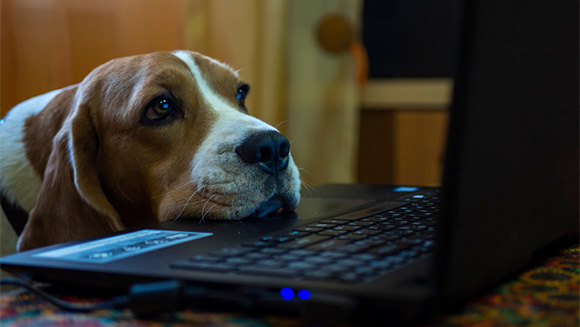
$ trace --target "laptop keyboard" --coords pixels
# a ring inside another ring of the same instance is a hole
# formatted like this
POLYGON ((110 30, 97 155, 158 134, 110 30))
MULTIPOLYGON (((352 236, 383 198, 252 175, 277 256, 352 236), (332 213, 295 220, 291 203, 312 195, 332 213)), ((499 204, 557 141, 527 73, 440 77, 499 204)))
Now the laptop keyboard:
POLYGON ((346 216, 324 220, 295 228, 291 231, 276 235, 267 236, 234 248, 226 248, 214 253, 200 255, 171 264, 171 268, 201 271, 288 278, 321 281, 332 281, 340 283, 356 283, 369 281, 426 256, 434 249, 434 240, 439 208, 439 201, 437 193, 422 195, 411 195, 406 201, 412 201, 403 206, 368 216, 346 216))

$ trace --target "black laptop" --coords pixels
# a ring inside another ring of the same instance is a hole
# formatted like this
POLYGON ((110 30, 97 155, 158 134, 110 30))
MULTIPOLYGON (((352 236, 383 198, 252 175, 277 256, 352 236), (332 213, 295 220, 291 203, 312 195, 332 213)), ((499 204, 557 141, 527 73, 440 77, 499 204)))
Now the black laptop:
MULTIPOLYGON (((522 268, 536 252, 578 230, 579 206, 579 168, 578 1, 518 1, 470 0, 457 3, 458 51, 443 185, 442 189, 411 186, 325 185, 306 194, 297 212, 265 218, 250 218, 241 222, 184 221, 154 225, 88 240, 57 245, 0 258, 2 269, 27 279, 65 284, 76 284, 125 289, 135 284, 162 281, 178 281, 182 291, 181 304, 195 307, 204 304, 217 309, 236 308, 271 314, 279 313, 357 321, 389 321, 415 319, 445 305, 457 304, 522 268)), ((167 297, 159 296, 152 302, 167 306, 167 297)))

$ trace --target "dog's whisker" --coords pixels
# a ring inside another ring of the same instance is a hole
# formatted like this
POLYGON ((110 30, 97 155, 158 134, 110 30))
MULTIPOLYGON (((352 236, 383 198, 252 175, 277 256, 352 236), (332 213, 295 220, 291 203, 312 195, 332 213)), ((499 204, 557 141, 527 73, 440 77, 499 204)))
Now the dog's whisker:
MULTIPOLYGON (((233 222, 232 217, 231 219, 231 215, 230 213, 227 217, 228 221, 233 222)), ((235 201, 232 197, 231 202, 231 207, 234 208, 234 203, 235 201)))
POLYGON ((217 203, 215 204, 211 207, 208 210, 204 215, 204 212, 205 208, 207 205, 215 195, 215 194, 206 200, 206 201, 201 211, 202 212, 202 216, 200 220, 200 223, 204 221, 204 219, 207 214, 217 203))
POLYGON ((133 200, 127 195, 124 193, 120 186, 120 184, 117 184, 118 189, 123 196, 129 200, 129 201, 137 206, 138 206, 138 203, 133 200))
POLYGON ((310 197, 312 195, 312 191, 315 191, 318 195, 318 193, 312 184, 313 183, 308 182, 305 178, 301 177, 300 178, 302 184, 301 184, 308 193, 310 197))
POLYGON ((154 195, 150 198, 155 198, 161 196, 166 195, 179 190, 191 184, 193 184, 193 181, 189 181, 180 186, 167 192, 156 195, 154 195))
MULTIPOLYGON (((196 201, 191 202, 193 201, 188 202, 185 206, 190 206, 201 203, 207 201, 204 199, 196 201)), ((178 204, 171 206, 171 208, 183 208, 183 205, 179 204, 178 204)))
POLYGON ((211 206, 205 213, 202 217, 200 221, 201 222, 203 222, 205 217, 210 211, 211 209, 217 205, 218 204, 215 204, 211 206))
POLYGON ((185 210, 193 196, 198 193, 199 190, 203 187, 205 187, 205 185, 203 185, 194 192, 188 199, 183 207, 181 211, 177 216, 172 222, 174 222, 178 220, 181 216, 185 210))
POLYGON ((277 125, 274 127, 277 129, 283 124, 287 122, 287 120, 285 120, 281 122, 277 125))
POLYGON ((305 172, 306 173, 312 177, 313 177, 312 173, 310 173, 307 169, 298 167, 298 170, 301 171, 305 172))

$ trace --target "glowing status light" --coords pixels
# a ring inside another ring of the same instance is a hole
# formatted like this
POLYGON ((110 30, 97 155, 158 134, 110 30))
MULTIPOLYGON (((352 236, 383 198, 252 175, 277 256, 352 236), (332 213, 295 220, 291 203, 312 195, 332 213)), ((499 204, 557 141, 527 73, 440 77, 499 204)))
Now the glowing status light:
POLYGON ((402 186, 394 189, 391 191, 398 192, 414 192, 419 190, 419 188, 418 187, 414 187, 402 186))
MULTIPOLYGON (((280 293, 283 299, 287 301, 291 300, 295 297, 295 293, 292 289, 288 288, 283 288, 280 293)), ((306 300, 310 298, 312 294, 307 290, 303 289, 298 292, 298 297, 302 300, 306 300)))
POLYGON ((295 294, 293 290, 289 288, 283 288, 280 293, 281 293, 282 298, 287 301, 288 301, 294 298, 295 294))
POLYGON ((298 292, 298 294, 299 298, 303 300, 307 300, 311 295, 309 291, 304 289, 303 289, 298 292))

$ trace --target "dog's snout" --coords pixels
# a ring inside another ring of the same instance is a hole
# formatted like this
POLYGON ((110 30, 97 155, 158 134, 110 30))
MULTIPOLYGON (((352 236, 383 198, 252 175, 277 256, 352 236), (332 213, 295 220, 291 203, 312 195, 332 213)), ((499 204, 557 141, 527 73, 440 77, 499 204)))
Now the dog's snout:
POLYGON ((235 148, 235 152, 240 156, 243 161, 252 164, 256 164, 260 166, 262 170, 275 175, 279 172, 283 171, 288 165, 290 146, 289 141, 281 134, 275 131, 266 131, 264 132, 258 132, 251 135, 235 148))

